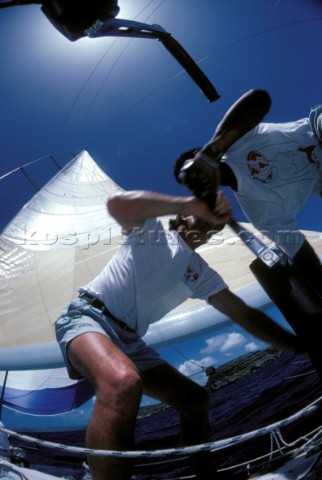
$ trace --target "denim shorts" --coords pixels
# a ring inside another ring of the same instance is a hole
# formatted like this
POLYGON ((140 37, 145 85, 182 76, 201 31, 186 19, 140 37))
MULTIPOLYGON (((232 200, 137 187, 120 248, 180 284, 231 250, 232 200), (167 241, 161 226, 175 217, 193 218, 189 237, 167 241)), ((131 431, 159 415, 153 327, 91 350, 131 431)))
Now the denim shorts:
POLYGON ((61 349, 70 378, 75 379, 79 379, 83 377, 73 368, 68 359, 68 346, 71 341, 78 336, 90 332, 95 332, 100 333, 108 337, 124 354, 128 356, 135 365, 140 373, 144 371, 165 363, 165 362, 153 348, 148 347, 144 341, 134 332, 130 332, 123 329, 112 320, 104 315, 101 310, 93 307, 85 300, 78 297, 72 301, 63 311, 61 315, 56 322, 55 327, 57 340, 61 349))

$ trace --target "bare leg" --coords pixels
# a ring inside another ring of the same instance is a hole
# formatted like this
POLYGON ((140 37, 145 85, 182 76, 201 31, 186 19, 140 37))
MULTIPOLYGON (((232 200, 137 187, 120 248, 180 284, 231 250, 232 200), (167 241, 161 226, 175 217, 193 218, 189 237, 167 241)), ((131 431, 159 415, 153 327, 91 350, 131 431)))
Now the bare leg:
MULTIPOLYGON (((98 333, 86 333, 74 339, 71 343, 69 349, 69 358, 75 369, 92 383, 96 394, 96 401, 93 414, 87 428, 86 443, 89 448, 97 449, 125 451, 133 448, 133 435, 137 413, 141 396, 141 380, 136 368, 132 362, 106 337, 98 333)), ((132 469, 132 460, 123 459, 118 457, 101 457, 89 456, 88 461, 94 480, 130 480, 132 469)))
MULTIPOLYGON (((156 398, 176 408, 180 411, 180 418, 181 436, 183 441, 186 446, 206 443, 211 441, 209 424, 208 419, 208 394, 205 389, 190 380, 168 364, 164 364, 145 372, 141 373, 144 393, 154 398, 156 398)), ((191 456, 192 465, 199 480, 216 480, 216 471, 212 465, 209 452, 200 454, 195 454, 191 456)))

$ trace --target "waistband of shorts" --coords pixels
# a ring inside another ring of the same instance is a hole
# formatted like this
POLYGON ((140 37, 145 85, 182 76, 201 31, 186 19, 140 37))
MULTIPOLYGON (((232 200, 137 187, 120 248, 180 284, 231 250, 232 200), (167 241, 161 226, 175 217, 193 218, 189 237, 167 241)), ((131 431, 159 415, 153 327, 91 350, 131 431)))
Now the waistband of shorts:
POLYGON ((105 304, 95 297, 90 294, 86 292, 81 292, 78 297, 84 300, 93 307, 99 309, 106 317, 110 319, 124 330, 128 332, 135 333, 135 332, 136 331, 129 327, 126 323, 121 320, 117 319, 113 314, 112 315, 106 307, 105 304))

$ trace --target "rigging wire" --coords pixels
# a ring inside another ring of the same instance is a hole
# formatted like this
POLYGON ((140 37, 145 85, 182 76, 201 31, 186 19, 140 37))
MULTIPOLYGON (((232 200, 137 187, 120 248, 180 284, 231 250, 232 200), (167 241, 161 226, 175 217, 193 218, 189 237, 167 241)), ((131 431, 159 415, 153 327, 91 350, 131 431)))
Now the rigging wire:
MULTIPOLYGON (((92 101, 90 105, 86 111, 84 117, 83 115, 82 126, 83 126, 87 118, 95 103, 105 84, 108 79, 117 65, 122 56, 125 52, 132 41, 134 39, 129 39, 112 65, 107 74, 104 78, 96 92, 92 101)), ((113 44, 114 45, 118 39, 118 37, 113 44)))
POLYGON ((204 57, 197 62, 199 64, 215 55, 223 52, 224 51, 234 47, 242 43, 260 36, 282 29, 290 27, 297 25, 302 24, 313 22, 318 22, 322 21, 322 17, 317 17, 319 18, 306 19, 275 26, 252 34, 235 41, 228 45, 222 48, 215 51, 204 57))
MULTIPOLYGON (((108 72, 105 76, 92 101, 83 118, 82 125, 84 124, 97 99, 105 84, 108 79, 117 65, 123 55, 126 51, 130 44, 133 42, 134 38, 130 38, 118 56, 108 72)), ((161 6, 166 0, 161 0, 160 4, 145 18, 144 22, 148 22, 147 21, 161 6)), ((147 6, 138 13, 134 18, 134 20, 152 3, 151 1, 147 6)))
MULTIPOLYGON (((76 96, 73 102, 62 123, 61 128, 64 126, 70 116, 82 94, 97 70, 104 60, 107 55, 111 50, 117 43, 119 40, 118 36, 112 43, 105 52, 96 65, 86 80, 76 96)), ((83 119, 83 124, 91 109, 103 87, 107 79, 108 79, 118 62, 130 43, 134 39, 130 39, 113 64, 104 78, 103 81, 97 91, 92 102, 83 119)), ((136 19, 156 0, 151 0, 146 6, 142 8, 132 20, 136 19)), ((150 18, 153 13, 159 9, 159 7, 167 0, 162 0, 161 2, 145 20, 146 22, 148 18, 150 18)))
POLYGON ((201 368, 202 371, 206 370, 205 369, 205 367, 204 367, 195 361, 190 359, 184 354, 180 351, 173 345, 170 345, 173 350, 174 350, 180 355, 191 363, 192 363, 201 368))
POLYGON ((173 345, 169 345, 169 346, 190 363, 191 363, 199 367, 200 369, 200 371, 198 371, 192 374, 186 376, 189 378, 201 374, 199 373, 203 373, 206 371, 207 367, 205 367, 193 360, 188 358, 187 356, 180 351, 173 345))
MULTIPOLYGON (((40 162, 42 160, 49 159, 53 161, 53 162, 59 170, 62 168, 58 163, 53 157, 53 154, 49 154, 47 155, 39 158, 22 165, 21 165, 6 173, 0 176, 0 181, 4 179, 14 173, 19 171, 23 171, 24 168, 36 163, 40 162)), ((71 153, 74 157, 75 155, 71 152, 67 150, 64 151, 56 152, 56 154, 67 153, 71 153)))
POLYGON ((76 96, 65 117, 60 127, 61 128, 64 126, 70 116, 76 105, 81 96, 89 82, 94 75, 100 65, 103 61, 106 56, 110 51, 116 43, 118 40, 118 38, 116 38, 105 52, 104 54, 98 62, 86 80, 76 96))
MULTIPOLYGON (((300 24, 308 23, 313 22, 322 22, 322 17, 318 18, 308 19, 289 23, 280 25, 249 35, 238 40, 219 49, 214 51, 208 55, 196 61, 198 65, 212 57, 217 55, 229 49, 233 48, 242 43, 261 36, 274 31, 294 26, 300 24)), ((159 90, 172 81, 180 76, 186 72, 182 69, 181 71, 161 83, 152 90, 142 97, 136 102, 131 105, 128 109, 104 128, 104 134, 107 128, 113 127, 121 122, 131 112, 142 103, 144 102, 153 95, 159 90)), ((98 133, 100 136, 103 132, 98 133)))

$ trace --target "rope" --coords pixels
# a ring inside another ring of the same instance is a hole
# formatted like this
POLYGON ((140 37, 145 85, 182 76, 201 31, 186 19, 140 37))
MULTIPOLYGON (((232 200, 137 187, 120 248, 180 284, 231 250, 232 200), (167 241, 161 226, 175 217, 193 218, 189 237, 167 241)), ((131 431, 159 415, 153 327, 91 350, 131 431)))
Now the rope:
MULTIPOLYGON (((58 450, 80 455, 121 457, 126 458, 152 457, 172 455, 191 454, 200 452, 220 450, 229 446, 270 433, 293 422, 302 416, 307 414, 316 409, 316 404, 322 400, 322 396, 301 410, 287 418, 263 428, 223 440, 193 446, 173 448, 172 449, 135 451, 96 450, 89 448, 85 448, 69 446, 63 444, 59 444, 31 437, 26 435, 22 435, 0 426, 0 430, 11 436, 18 438, 22 440, 58 450)), ((322 425, 319 429, 322 430, 322 425)))
POLYGON ((242 467, 246 467, 247 471, 250 472, 251 467, 253 463, 257 462, 266 458, 269 457, 269 461, 271 461, 271 454, 280 453, 278 449, 268 453, 249 460, 249 459, 242 462, 241 463, 232 465, 223 469, 218 469, 218 472, 223 471, 235 470, 236 469, 242 467))
POLYGON ((246 467, 249 473, 252 464, 257 463, 261 460, 268 458, 269 462, 273 460, 273 456, 279 453, 282 457, 284 454, 284 450, 288 447, 294 446, 305 438, 307 440, 306 444, 298 448, 298 451, 301 452, 308 450, 308 444, 313 442, 315 438, 322 433, 322 427, 319 427, 308 434, 310 435, 317 430, 317 432, 312 439, 307 439, 307 437, 301 437, 299 438, 291 444, 287 444, 284 440, 282 436, 280 431, 274 432, 274 436, 277 435, 279 436, 279 442, 283 442, 284 446, 279 446, 276 450, 272 450, 273 446, 272 433, 271 436, 271 447, 270 452, 252 459, 248 459, 238 464, 232 465, 223 469, 219 469, 218 471, 224 471, 235 470, 241 467, 246 467))
POLYGON ((280 431, 278 429, 277 433, 279 440, 285 447, 292 447, 296 445, 299 441, 304 441, 305 443, 306 441, 305 446, 307 449, 307 445, 313 442, 318 436, 322 434, 322 428, 321 426, 319 427, 311 432, 311 433, 316 432, 314 436, 310 439, 305 436, 303 437, 299 437, 296 441, 289 443, 284 440, 280 431))
POLYGON ((271 460, 273 456, 273 451, 274 441, 275 441, 277 448, 280 454, 283 454, 282 445, 281 447, 280 440, 280 436, 278 435, 280 432, 280 430, 278 428, 276 431, 272 431, 270 435, 271 439, 271 451, 269 459, 271 460))

